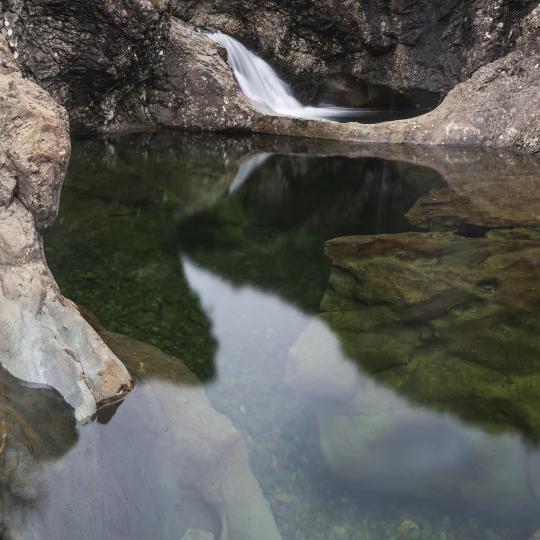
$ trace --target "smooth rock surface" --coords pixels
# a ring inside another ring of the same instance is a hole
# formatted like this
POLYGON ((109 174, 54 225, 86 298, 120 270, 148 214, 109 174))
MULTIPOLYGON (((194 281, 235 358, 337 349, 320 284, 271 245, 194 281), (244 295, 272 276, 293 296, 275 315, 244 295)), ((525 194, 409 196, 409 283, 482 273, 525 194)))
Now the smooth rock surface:
POLYGON ((54 220, 57 214, 60 191, 70 153, 67 114, 41 88, 22 78, 12 59, 11 54, 4 39, 0 37, 0 102, 2 113, 0 120, 0 289, 0 363, 14 375, 28 382, 49 385, 58 390, 73 407, 78 420, 85 421, 94 415, 98 405, 122 397, 131 387, 131 380, 127 371, 78 313, 72 304, 62 297, 44 259, 41 234, 54 220))

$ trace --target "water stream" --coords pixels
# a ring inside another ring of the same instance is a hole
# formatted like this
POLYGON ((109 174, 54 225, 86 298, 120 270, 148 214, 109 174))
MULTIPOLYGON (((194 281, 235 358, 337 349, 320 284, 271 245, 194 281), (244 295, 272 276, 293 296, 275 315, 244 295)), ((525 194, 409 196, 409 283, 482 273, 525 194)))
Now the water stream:
POLYGON ((242 43, 230 36, 219 31, 202 30, 208 37, 225 47, 228 53, 228 62, 243 93, 255 104, 265 111, 279 115, 310 119, 324 119, 344 121, 349 120, 365 121, 369 122, 387 120, 400 117, 405 113, 386 111, 371 108, 352 108, 331 106, 317 107, 304 105, 294 97, 289 85, 281 79, 274 69, 264 60, 245 47, 242 43))

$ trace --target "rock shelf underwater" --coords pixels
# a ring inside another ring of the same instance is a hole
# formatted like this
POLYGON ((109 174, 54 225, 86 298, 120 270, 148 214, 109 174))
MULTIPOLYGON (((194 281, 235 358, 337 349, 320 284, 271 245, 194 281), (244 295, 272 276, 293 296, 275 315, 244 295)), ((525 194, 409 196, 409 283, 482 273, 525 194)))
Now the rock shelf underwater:
MULTIPOLYGON (((108 328, 149 342, 181 358, 201 378, 213 407, 230 418, 247 442, 251 467, 270 505, 283 538, 527 538, 537 528, 534 489, 539 481, 535 385, 534 324, 523 326, 524 301, 536 302, 528 290, 534 282, 535 218, 519 201, 538 181, 534 159, 514 157, 511 173, 497 164, 506 155, 465 149, 392 153, 392 147, 356 148, 357 155, 322 154, 318 146, 289 140, 227 138, 177 134, 76 141, 59 219, 46 239, 48 261, 65 293, 95 311, 108 328), (474 197, 484 182, 506 192, 506 199, 496 198, 508 223, 490 223, 494 201, 474 197), (241 163, 260 153, 268 155, 237 190, 230 192, 241 163), (503 268, 508 247, 517 263, 493 278, 489 268, 503 268), (322 247, 329 238, 353 234, 363 235, 327 244, 327 259, 322 247), (375 251, 365 254, 366 275, 356 242, 375 251), (471 335, 471 343, 456 351, 464 331, 471 335), (475 324, 482 324, 485 339, 477 344, 475 324), (508 187, 512 172, 517 179, 515 194, 508 187), (467 269, 479 259, 487 262, 477 270, 467 269), (476 209, 465 217, 464 200, 476 209)), ((136 369, 153 369, 143 360, 136 369)))

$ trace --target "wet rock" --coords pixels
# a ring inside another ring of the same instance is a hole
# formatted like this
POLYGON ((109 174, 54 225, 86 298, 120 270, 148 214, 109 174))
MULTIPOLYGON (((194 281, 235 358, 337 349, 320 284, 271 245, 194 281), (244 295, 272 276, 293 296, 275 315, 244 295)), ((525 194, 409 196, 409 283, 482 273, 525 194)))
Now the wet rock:
MULTIPOLYGON (((395 27, 397 41, 391 40, 382 47, 388 54, 364 44, 354 58, 372 57, 381 64, 374 70, 381 75, 395 77, 395 82, 384 80, 361 67, 358 76, 400 90, 420 88, 416 76, 426 81, 430 92, 436 88, 453 89, 434 111, 417 118, 374 125, 344 124, 269 116, 249 103, 241 93, 226 63, 226 53, 209 39, 196 34, 195 27, 172 17, 164 2, 152 3, 147 1, 112 3, 96 0, 89 11, 86 2, 71 2, 69 6, 37 0, 23 4, 4 0, 2 9, 11 11, 22 20, 33 20, 32 25, 21 25, 19 40, 20 64, 28 75, 49 90, 70 111, 74 129, 109 132, 170 126, 194 129, 233 130, 348 141, 451 145, 481 145, 510 148, 523 152, 536 153, 540 150, 538 86, 540 76, 538 43, 540 9, 527 1, 521 9, 480 2, 472 13, 446 5, 438 15, 420 4, 399 10, 389 19, 382 15, 385 28, 395 27), (447 64, 439 67, 441 30, 446 50, 456 63, 456 72, 450 75, 447 64), (47 43, 47 49, 36 51, 34 44, 42 39, 47 43), (438 67, 428 65, 425 50, 438 67), (463 58, 464 35, 469 46, 463 58), (87 21, 95 22, 91 32, 87 21)), ((207 2, 199 9, 191 4, 173 4, 172 10, 193 24, 210 24, 231 31, 239 26, 224 2, 209 12, 207 2)), ((341 28, 336 38, 340 42, 355 34, 355 43, 362 43, 370 7, 358 5, 354 17, 343 18, 343 8, 330 3, 321 12, 341 14, 330 26, 321 26, 325 35, 341 28)), ((273 37, 289 11, 280 6, 280 13, 257 18, 256 34, 263 36, 269 29, 273 37)), ((302 59, 309 58, 305 71, 314 74, 313 63, 320 62, 307 45, 299 54, 302 59)), ((299 51, 292 41, 284 51, 299 51)), ((383 30, 382 43, 390 36, 383 30)), ((349 54, 345 64, 354 65, 349 54)), ((383 26, 374 25, 377 35, 383 26)), ((302 3, 291 10, 307 7, 302 3)))
MULTIPOLYGON (((93 523, 92 530, 109 530, 109 523, 122 523, 125 530, 135 530, 129 537, 146 538, 144 531, 151 533, 153 520, 166 520, 165 530, 179 530, 182 525, 189 525, 184 538, 212 538, 246 540, 254 539, 277 540, 281 538, 272 514, 256 479, 251 471, 244 439, 227 418, 215 410, 208 400, 198 379, 179 359, 169 356, 156 348, 125 336, 106 331, 97 323, 104 341, 126 365, 137 381, 135 390, 118 410, 100 417, 100 422, 108 425, 99 446, 94 440, 87 440, 85 449, 78 449, 86 457, 92 455, 91 463, 96 463, 96 470, 88 469, 91 479, 81 484, 77 495, 84 508, 90 496, 92 505, 99 508, 102 501, 96 499, 97 487, 117 490, 127 502, 126 508, 119 504, 109 521, 94 523, 94 517, 84 512, 73 516, 78 522, 93 523), (153 510, 151 516, 142 512, 140 525, 132 509, 154 504, 161 500, 159 511, 153 510), (144 489, 138 484, 142 468, 146 479, 144 489), (104 470, 100 477, 101 463, 109 463, 110 471, 104 470), (114 474, 127 468, 129 474, 114 474), (87 486, 97 484, 93 493, 87 486)), ((52 510, 58 518, 57 529, 50 531, 52 537, 59 538, 70 525, 63 516, 63 500, 69 487, 64 477, 63 486, 55 498, 56 504, 52 510)), ((49 485, 56 486, 59 482, 52 471, 49 485)))
POLYGON ((4 39, 0 37, 0 101, 2 108, 0 123, 0 180, 1 184, 0 227, 0 330, 1 339, 0 363, 14 375, 29 382, 49 385, 57 389, 75 409, 77 418, 82 421, 91 417, 99 404, 122 397, 132 384, 128 372, 79 315, 71 303, 62 297, 44 261, 42 241, 42 233, 54 220, 57 214, 60 190, 70 153, 67 115, 42 89, 21 77, 4 39))
POLYGON ((392 386, 399 384, 399 390, 416 402, 435 403, 470 420, 484 422, 493 429, 515 429, 536 441, 540 433, 540 404, 535 396, 536 380, 540 367, 537 354, 535 305, 537 301, 537 263, 540 259, 540 232, 526 229, 490 233, 484 238, 463 238, 450 233, 411 233, 335 239, 327 244, 327 252, 334 264, 329 288, 322 304, 324 320, 336 331, 347 355, 359 362, 363 369, 392 386))
POLYGON ((168 18, 163 16, 165 2, 145 0, 124 0, 112 2, 107 0, 83 0, 52 2, 45 0, 22 2, 14 0, 2 0, 1 4, 3 12, 11 14, 11 27, 17 39, 18 62, 25 76, 37 83, 68 109, 73 129, 82 130, 101 125, 114 127, 118 121, 117 116, 124 117, 124 124, 140 125, 140 119, 145 117, 145 83, 151 76, 153 67, 159 63, 163 34, 167 33, 168 18))
POLYGON ((11 538, 10 534, 22 529, 25 525, 27 512, 42 494, 43 468, 44 461, 57 459, 77 442, 77 432, 72 412, 57 393, 49 389, 27 387, 8 374, 4 369, 0 369, 0 521, 7 529, 3 531, 7 538, 11 538))

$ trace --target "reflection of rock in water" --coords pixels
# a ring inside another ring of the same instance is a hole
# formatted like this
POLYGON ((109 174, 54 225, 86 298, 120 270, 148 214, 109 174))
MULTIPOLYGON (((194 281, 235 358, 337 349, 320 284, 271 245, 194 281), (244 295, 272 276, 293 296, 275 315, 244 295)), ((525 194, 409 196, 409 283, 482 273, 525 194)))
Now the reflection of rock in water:
MULTIPOLYGON (((212 408, 194 375, 179 361, 153 347, 101 329, 104 340, 127 365, 139 382, 131 395, 121 406, 110 411, 101 410, 98 422, 79 429, 79 442, 61 459, 47 463, 47 458, 59 458, 61 452, 37 455, 30 463, 41 469, 41 489, 26 512, 24 521, 15 519, 19 515, 12 505, 6 507, 6 523, 12 523, 22 540, 71 539, 76 529, 76 540, 114 538, 130 540, 156 538, 179 540, 185 532, 187 538, 212 532, 216 538, 232 540, 252 539, 279 540, 280 535, 257 482, 250 469, 245 444, 241 436, 227 419, 212 408)), ((66 449, 76 441, 73 421, 65 406, 58 402, 54 410, 49 403, 31 403, 35 390, 25 390, 26 394, 19 396, 27 408, 17 410, 17 420, 26 426, 32 420, 46 420, 37 426, 45 442, 66 449), (65 424, 53 417, 53 412, 62 413, 72 431, 64 434, 61 430, 65 424)), ((25 490, 35 489, 36 482, 26 466, 19 475, 24 477, 25 490)), ((15 457, 23 463, 25 443, 16 448, 15 457)), ((7 422, 10 430, 14 424, 11 417, 7 422)))
POLYGON ((522 438, 536 444, 540 437, 540 348, 538 306, 540 302, 540 234, 532 229, 490 233, 484 238, 464 238, 448 233, 415 233, 343 238, 329 242, 326 249, 334 265, 321 316, 292 347, 288 378, 292 386, 327 401, 319 415, 322 449, 331 468, 339 475, 385 492, 465 501, 468 506, 504 515, 534 515, 540 488, 540 452, 527 448, 522 438), (455 478, 455 483, 439 484, 437 478, 455 478), (468 427, 467 423, 481 426, 483 433, 468 427))
POLYGON ((21 530, 25 525, 25 517, 31 506, 37 502, 41 494, 40 486, 43 472, 42 462, 58 459, 74 445, 78 440, 73 412, 56 392, 48 389, 32 388, 25 386, 0 368, 0 531, 4 528, 5 537, 10 538, 10 530, 21 530))

